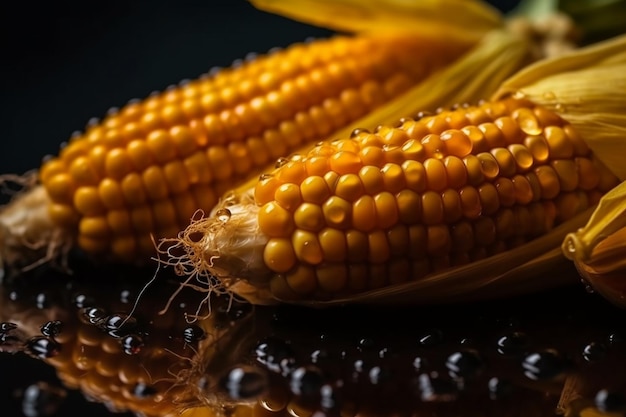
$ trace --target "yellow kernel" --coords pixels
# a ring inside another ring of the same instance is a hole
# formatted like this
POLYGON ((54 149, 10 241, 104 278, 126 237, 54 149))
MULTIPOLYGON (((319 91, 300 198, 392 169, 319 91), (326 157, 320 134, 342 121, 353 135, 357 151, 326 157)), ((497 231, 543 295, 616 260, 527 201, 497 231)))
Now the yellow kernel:
POLYGON ((145 204, 147 200, 147 195, 142 178, 142 176, 134 172, 127 175, 119 184, 125 201, 131 206, 137 206, 145 204))
POLYGON ((348 266, 348 272, 349 280, 348 285, 350 290, 359 292, 367 289, 368 283, 368 268, 366 264, 360 263, 357 264, 351 263, 348 266))
POLYGON ((535 106, 532 111, 537 118, 540 124, 544 126, 549 126, 554 125, 559 126, 563 124, 563 119, 559 115, 548 109, 544 107, 540 106, 535 106))
POLYGON ((84 236, 92 238, 99 238, 103 239, 108 238, 111 232, 109 228, 108 223, 106 217, 102 216, 88 216, 81 219, 79 225, 79 233, 84 236))
POLYGON ((444 131, 449 129, 450 127, 447 122, 443 116, 438 115, 424 119, 426 126, 432 134, 436 134, 438 135, 444 131))
POLYGON ((521 173, 526 171, 532 167, 534 163, 533 155, 530 152, 524 145, 518 144, 513 144, 508 146, 508 150, 514 158, 517 168, 517 172, 521 173))
POLYGON ((428 191, 422 194, 422 199, 421 203, 422 211, 422 220, 424 224, 429 225, 435 224, 442 223, 444 219, 444 211, 443 202, 440 194, 436 192, 432 191, 428 191))
POLYGON ((114 255, 118 258, 129 262, 136 257, 136 252, 138 248, 137 241, 135 237, 131 235, 117 237, 111 241, 111 250, 114 255))
POLYGON ((79 235, 78 240, 78 244, 81 249, 88 253, 100 253, 105 252, 108 248, 109 242, 100 238, 93 238, 85 236, 79 235))
POLYGON ((548 144, 546 140, 543 136, 529 136, 524 139, 523 144, 530 152, 537 163, 544 163, 549 159, 550 155, 550 150, 548 144))
POLYGON ((146 143, 156 161, 159 163, 163 163, 171 160, 175 158, 177 154, 176 148, 168 132, 164 130, 156 130, 147 135, 146 143))
POLYGON ((352 206, 348 201, 336 196, 332 196, 323 203, 323 211, 327 224, 332 227, 345 228, 349 226, 352 215, 352 206))
POLYGON ((42 182, 46 183, 49 179, 56 175, 61 174, 66 172, 66 165, 61 159, 55 158, 47 161, 43 163, 39 172, 39 176, 42 182))
POLYGON ((258 222, 261 232, 270 237, 284 237, 290 235, 294 227, 291 213, 276 203, 277 202, 270 201, 261 207, 258 213, 258 222))
POLYGON ((357 174, 349 173, 351 174, 345 174, 340 176, 337 182, 335 189, 335 194, 339 197, 347 201, 354 201, 363 195, 364 191, 365 191, 361 180, 357 174))
POLYGON ((434 158, 439 159, 443 157, 447 152, 445 143, 438 134, 431 133, 422 138, 420 142, 424 149, 425 153, 428 158, 434 158))
POLYGON ((556 173, 559 179, 560 183, 560 189, 563 191, 572 191, 579 187, 579 175, 577 167, 576 162, 570 159, 559 159, 557 160, 553 160, 550 164, 556 173))
POLYGON ((296 257, 290 239, 284 238, 271 238, 266 244, 264 248, 263 257, 265 265, 271 270, 279 273, 286 272, 292 268, 296 263, 296 257))
POLYGON ((104 178, 98 186, 98 190, 100 198, 104 205, 109 209, 116 209, 124 207, 125 200, 122 188, 119 182, 114 180, 110 178, 104 178))
POLYGON ((477 155, 480 165, 481 171, 484 177, 488 180, 493 180, 499 176, 500 172, 500 167, 497 160, 492 154, 487 152, 484 152, 477 155))
POLYGON ((507 144, 516 144, 520 143, 524 135, 517 123, 512 117, 508 116, 504 116, 497 118, 493 123, 499 128, 503 135, 504 139, 507 144))
POLYGON ((113 178, 119 180, 132 171, 133 167, 131 159, 125 149, 117 148, 111 150, 108 154, 105 161, 105 169, 108 176, 113 178))
POLYGON ((516 121, 522 131, 528 135, 539 135, 542 133, 542 129, 537 118, 533 112, 533 111, 527 108, 520 108, 513 111, 512 116, 516 121))
POLYGON ((574 159, 576 166, 579 178, 579 187, 583 190, 591 190, 597 187, 600 181, 600 176, 599 172, 595 169, 594 165, 590 160, 586 158, 581 158, 579 157, 574 159))
POLYGON ((318 234, 319 241, 325 260, 331 262, 341 262, 346 260, 347 254, 347 248, 346 235, 343 231, 331 228, 323 228, 318 234))
POLYGON ((408 252, 411 259, 418 259, 422 258, 426 255, 427 243, 427 234, 426 227, 422 224, 417 224, 409 227, 409 250, 408 252))
POLYGON ((462 127, 461 131, 470 139, 472 146, 472 153, 477 154, 475 153, 485 152, 489 150, 489 145, 483 131, 479 129, 476 125, 462 127))
POLYGON ((153 216, 149 206, 141 206, 132 209, 130 213, 131 213, 131 217, 133 228, 137 233, 144 233, 153 231, 154 227, 153 216))
POLYGON ((299 184, 307 177, 307 173, 305 164, 301 161, 297 160, 289 160, 279 167, 274 173, 281 182, 299 184))
POLYGON ((589 200, 584 192, 563 192, 555 201, 557 209, 557 221, 564 222, 572 218, 587 208, 589 204, 589 200))
POLYGON ((426 181, 430 190, 435 191, 443 191, 447 186, 447 176, 445 167, 442 161, 438 159, 433 158, 429 158, 424 162, 424 166, 426 177, 426 181))
POLYGON ((207 158, 212 169, 215 177, 217 180, 221 180, 229 178, 233 175, 234 168, 233 167, 228 150, 223 146, 211 146, 206 152, 207 158))
POLYGON ((295 270, 286 274, 286 280, 288 285, 296 294, 303 295, 307 295, 315 291, 317 285, 317 281, 313 267, 302 265, 298 265, 295 270))
POLYGON ((403 224, 397 224, 391 228, 386 232, 391 254, 393 256, 403 256, 407 253, 409 246, 410 240, 408 227, 403 224))
POLYGON ((163 200, 152 203, 152 208, 153 218, 155 223, 159 228, 163 229, 178 224, 176 213, 174 206, 170 200, 163 200))
POLYGON ((319 176, 308 176, 302 183, 300 187, 300 191, 302 196, 303 201, 321 205, 330 195, 330 190, 327 183, 323 177, 319 176))
POLYGON ((478 187, 477 191, 479 195, 482 211, 481 209, 481 215, 492 215, 499 209, 500 205, 498 192, 496 188, 493 184, 489 183, 485 183, 478 187))
POLYGON ((397 164, 391 163, 386 163, 380 171, 383 176, 383 179, 385 190, 392 193, 396 193, 403 189, 407 187, 404 172, 401 166, 397 164))
POLYGON ((444 142, 448 154, 460 158, 462 158, 468 155, 472 152, 473 146, 472 140, 463 131, 454 129, 443 131, 439 138, 444 142))
POLYGON ((275 192, 274 199, 279 205, 287 210, 292 211, 302 203, 302 198, 300 192, 300 188, 296 184, 290 183, 280 185, 275 192))
POLYGON ((384 144, 396 146, 401 146, 410 139, 408 135, 404 130, 396 128, 388 128, 385 130, 379 130, 378 135, 383 138, 384 144))
POLYGON ((370 231, 377 225, 376 216, 376 206, 374 200, 374 198, 369 195, 364 195, 353 203, 352 214, 352 226, 356 229, 362 231, 370 231))
POLYGON ((197 209, 199 208, 192 193, 188 192, 183 192, 171 197, 177 216, 178 223, 182 225, 187 225, 197 209))
POLYGON ((455 190, 451 189, 447 189, 441 194, 441 198, 443 205, 444 218, 444 222, 448 224, 455 222, 461 218, 463 214, 463 210, 459 193, 455 190))
POLYGON ((473 186, 478 186, 483 182, 485 178, 483 174, 481 160, 477 156, 473 155, 469 155, 462 159, 466 167, 467 175, 468 179, 468 183, 473 186))
POLYGON ((368 254, 368 258, 371 263, 381 263, 387 261, 390 257, 390 249, 389 244, 387 240, 386 233, 382 230, 375 230, 367 234, 368 240, 368 246, 369 250, 368 254))
POLYGON ((417 193, 409 189, 405 189, 396 194, 396 201, 397 203, 399 220, 405 224, 414 224, 419 222, 422 217, 422 197, 417 193))
POLYGON ((471 224, 466 221, 461 221, 451 226, 450 230, 451 240, 451 250, 458 252, 466 252, 470 250, 474 245, 474 231, 471 224))
POLYGON ((534 169, 534 172, 539 182, 541 189, 541 198, 547 200, 555 198, 559 194, 560 190, 560 181, 558 176, 552 167, 547 165, 545 166, 540 166, 534 169))
POLYGON ((398 221, 398 206, 395 197, 392 193, 385 191, 374 196, 374 203, 376 208, 377 228, 385 229, 397 223, 398 221))
POLYGON ((100 178, 97 172, 92 165, 90 158, 83 156, 79 156, 71 162, 69 168, 69 172, 74 181, 75 184, 79 186, 84 185, 96 185, 100 178))
POLYGON ((482 212, 482 206, 478 190, 474 187, 470 186, 467 186, 462 188, 459 192, 459 194, 463 216, 469 219, 474 219, 480 216, 482 212))
POLYGON ((497 148, 506 146, 506 142, 504 137, 500 129, 492 122, 483 123, 477 126, 483 133, 489 149, 497 148))
POLYGON ((443 159, 443 163, 446 170, 447 184, 449 188, 457 189, 462 187, 467 184, 468 178, 467 169, 465 165, 462 160, 458 157, 454 156, 448 156, 443 159))
POLYGON ((525 176, 520 175, 516 175, 511 179, 514 189, 515 202, 524 205, 530 203, 533 199, 533 191, 530 184, 528 180, 525 176))
POLYGON ((248 173, 251 171, 253 162, 250 155, 249 156, 249 151, 245 144, 245 143, 237 141, 229 143, 227 149, 229 153, 233 166, 234 172, 238 175, 243 175, 248 173))
POLYGON ((474 221, 473 226, 475 239, 477 246, 485 246, 491 244, 495 241, 496 235, 496 227, 494 221, 489 217, 481 217, 474 221))
POLYGON ((584 140, 580 136, 573 126, 569 124, 567 124, 561 128, 563 129, 568 141, 573 145, 575 156, 583 156, 587 155, 590 151, 588 146, 584 140))
POLYGON ((348 270, 346 264, 328 264, 316 267, 316 272, 317 282, 320 289, 328 293, 337 293, 344 289, 348 283, 348 270))
POLYGON ((297 228, 310 231, 320 231, 325 225, 324 215, 320 206, 316 204, 308 203, 303 203, 294 211, 294 221, 297 228))
POLYGON ((189 188, 189 183, 186 170, 184 165, 180 160, 176 160, 168 163, 163 167, 163 175, 167 184, 167 187, 171 193, 179 193, 185 191, 189 188))
POLYGON ((446 256, 450 251, 452 243, 449 228, 445 225, 434 225, 426 227, 427 241, 427 253, 432 256, 446 256))
POLYGON ((75 191, 74 183, 71 176, 65 173, 61 173, 53 176, 45 182, 45 187, 48 194, 52 200, 57 203, 72 203, 74 196, 74 189, 75 191))
POLYGON ((48 212, 51 220, 56 224, 62 227, 66 227, 71 228, 75 227, 78 223, 80 219, 79 215, 71 206, 64 204, 60 204, 52 203, 48 205, 48 212))
POLYGON ((515 187, 512 181, 509 178, 501 177, 496 179, 493 184, 497 190, 500 206, 507 207, 512 206, 516 201, 515 187))
MULTIPOLYGON (((404 155, 405 159, 409 160, 418 161, 424 161, 428 156, 425 148, 420 139, 410 139, 401 145, 401 149, 404 155)), ((379 147, 374 149, 380 149, 379 147)))
POLYGON ((497 163, 499 168, 499 176, 512 177, 517 171, 517 165, 515 159, 511 153, 507 148, 495 148, 491 150, 492 157, 493 156, 497 163))
POLYGON ((366 261, 368 258, 368 235, 362 231, 354 230, 348 230, 346 233, 346 239, 348 254, 348 261, 352 263, 366 261))
POLYGON ((297 259, 312 265, 316 265, 323 261, 323 253, 316 233, 300 230, 295 230, 292 235, 291 240, 297 259))
POLYGON ((306 170, 308 176, 322 176, 329 171, 329 162, 327 157, 323 156, 313 156, 311 157, 307 157, 305 161, 306 170))
POLYGON ((552 159, 568 159, 573 157, 574 153, 574 146, 568 139, 563 129, 556 126, 547 126, 544 130, 544 134, 549 148, 549 152, 552 159))
POLYGON ((160 200, 166 198, 169 194, 166 180, 160 167, 156 166, 149 166, 141 175, 145 191, 150 199, 154 201, 160 200))
POLYGON ((328 189, 332 192, 334 192, 338 181, 340 177, 340 174, 339 174, 334 171, 327 171, 329 172, 325 173, 323 177, 327 185, 328 189))
POLYGON ((218 114, 212 113, 208 114, 202 119, 201 128, 198 126, 199 129, 206 132, 207 142, 208 146, 222 145, 227 142, 227 134, 224 127, 222 122, 218 114))
POLYGON ((200 183, 209 183, 213 178, 210 165, 207 157, 204 151, 200 150, 184 158, 183 163, 189 183, 193 184, 200 183))
POLYGON ((120 235, 126 234, 132 232, 132 223, 131 216, 129 211, 125 209, 119 209, 117 210, 110 210, 107 214, 107 220, 109 227, 113 233, 120 235))
POLYGON ((154 163, 155 159, 153 155, 150 147, 146 141, 137 139, 129 142, 126 149, 128 157, 137 170, 143 170, 154 163))
POLYGON ((75 193, 73 200, 76 210, 80 213, 86 216, 93 216, 98 215, 104 212, 105 208, 99 196, 98 189, 94 187, 83 186, 78 188, 75 193))
POLYGON ((379 168, 375 166, 367 165, 362 167, 359 171, 358 175, 366 193, 373 195, 384 190, 385 189, 384 178, 383 174, 379 168))
POLYGON ((362 167, 362 162, 359 156, 351 152, 345 151, 340 151, 331 156, 329 161, 331 170, 332 170, 338 174, 341 175, 352 173, 357 174, 362 167))
POLYGON ((338 151, 344 151, 349 152, 353 154, 357 154, 360 150, 360 146, 358 142, 351 139, 338 139, 340 140, 335 140, 331 142, 332 146, 338 151))
POLYGON ((511 209, 504 209, 499 211, 495 217, 496 235, 499 240, 505 240, 513 236, 515 232, 516 227, 515 222, 515 218, 511 209))

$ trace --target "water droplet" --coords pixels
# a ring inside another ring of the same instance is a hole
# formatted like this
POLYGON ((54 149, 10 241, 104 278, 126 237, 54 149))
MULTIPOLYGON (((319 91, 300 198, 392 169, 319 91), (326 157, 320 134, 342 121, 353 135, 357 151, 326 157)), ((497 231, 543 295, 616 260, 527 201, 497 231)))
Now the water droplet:
POLYGON ((602 343, 592 342, 588 344, 583 348, 582 356, 586 361, 591 362, 599 360, 603 358, 607 355, 608 351, 607 346, 602 343))
POLYGON ((138 335, 132 334, 133 335, 128 335, 124 337, 121 341, 122 348, 124 352, 128 355, 134 355, 139 354, 145 345, 142 337, 138 335))
POLYGON ((525 98, 527 96, 523 92, 518 90, 512 94, 512 97, 517 100, 520 100, 525 98))
POLYGON ((369 381, 372 385, 378 385, 390 380, 392 377, 392 372, 387 367, 379 366, 375 366, 370 369, 368 373, 369 381))
POLYGON ((124 313, 118 313, 107 316, 102 322, 101 325, 106 332, 111 336, 115 338, 121 338, 127 335, 137 328, 137 320, 133 317, 131 317, 124 313))
POLYGON ((450 380, 441 378, 437 373, 434 372, 429 374, 420 374, 418 378, 418 387, 421 400, 427 402, 448 402, 453 401, 457 398, 458 392, 457 384, 450 380))
POLYGON ((499 400, 507 397, 511 395, 513 390, 513 385, 507 380, 501 379, 496 377, 492 377, 488 382, 488 387, 489 395, 490 399, 495 400, 499 400))
POLYGON ((295 363, 295 358, 294 353, 289 343, 281 339, 273 337, 268 337, 257 344, 255 351, 256 355, 256 360, 267 367, 271 371, 284 374, 290 371, 295 363))
POLYGON ((594 401, 597 408, 602 412, 606 413, 617 412, 621 412, 626 411, 626 398, 623 394, 618 392, 613 392, 605 389, 601 389, 603 390, 598 391, 595 397, 594 401))
POLYGON ((284 157, 281 157, 277 159, 275 163, 275 168, 279 168, 283 166, 289 162, 289 159, 284 157))
POLYGON ((446 366, 450 375, 454 378, 474 378, 481 372, 484 366, 484 361, 477 351, 473 350, 462 350, 451 354, 446 361, 446 366))
POLYGON ((353 138, 354 138, 360 135, 361 134, 368 134, 371 132, 367 129, 363 128, 356 128, 351 132, 350 137, 353 138))
POLYGON ((263 181, 268 180, 274 177, 274 175, 272 174, 266 173, 259 175, 259 181, 263 181))
POLYGON ((433 346, 439 344, 443 342, 443 332, 439 330, 434 330, 423 334, 419 339, 419 344, 423 346, 433 346))
POLYGON ((80 317, 83 322, 87 324, 100 325, 102 321, 106 319, 106 312, 100 308, 94 307, 87 307, 82 309, 80 317))
POLYGON ((321 370, 315 366, 304 366, 296 369, 292 372, 290 380, 290 389, 293 394, 299 396, 304 402, 317 402, 321 388, 325 382, 325 378, 321 370))
POLYGON ((222 377, 219 382, 219 386, 223 390, 234 400, 248 400, 259 396, 267 390, 268 386, 267 376, 259 370, 251 366, 243 365, 233 368, 222 377))
POLYGON ((0 322, 0 333, 6 333, 17 328, 18 326, 17 324, 10 322, 0 322))
POLYGON ((73 304, 78 308, 84 308, 94 306, 92 305, 96 302, 95 301, 91 296, 84 294, 76 294, 73 298, 73 304))
POLYGON ((144 398, 153 397, 157 392, 157 390, 153 387, 146 384, 142 382, 136 384, 133 390, 133 395, 139 398, 144 398))
POLYGON ((222 208, 222 209, 217 210, 215 215, 218 220, 223 223, 226 223, 231 217, 231 212, 230 210, 226 208, 222 208))
POLYGON ((325 410, 336 410, 340 408, 342 404, 341 396, 339 390, 335 386, 328 384, 324 384, 320 389, 320 406, 325 410))
POLYGON ((545 380, 554 378, 566 371, 569 367, 569 363, 558 351, 551 349, 547 349, 532 353, 525 357, 522 363, 522 368, 524 369, 524 373, 529 379, 536 380, 545 380))
POLYGON ((29 339, 26 343, 24 350, 27 354, 39 359, 44 359, 53 357, 59 354, 61 349, 61 345, 57 342, 50 338, 43 336, 36 336, 29 339))
POLYGON ((187 343, 192 344, 190 343, 195 343, 202 340, 206 338, 206 332, 200 327, 196 325, 192 325, 187 327, 183 330, 183 340, 187 343))
POLYGON ((43 325, 42 326, 40 330, 43 335, 49 337, 54 337, 61 333, 63 327, 63 323, 62 322, 58 320, 53 320, 55 321, 49 321, 43 325))
POLYGON ((37 294, 35 298, 35 302, 36 308, 41 309, 45 309, 50 307, 49 295, 43 292, 38 294, 37 294))
POLYGON ((524 333, 516 331, 505 335, 499 338, 497 342, 497 350, 500 354, 507 355, 514 355, 524 353, 525 349, 528 347, 529 343, 527 335, 524 333))
POLYGON ((67 392, 63 388, 51 385, 45 382, 39 382, 29 386, 24 390, 22 400, 22 412, 27 417, 42 417, 55 415, 67 396, 67 392))

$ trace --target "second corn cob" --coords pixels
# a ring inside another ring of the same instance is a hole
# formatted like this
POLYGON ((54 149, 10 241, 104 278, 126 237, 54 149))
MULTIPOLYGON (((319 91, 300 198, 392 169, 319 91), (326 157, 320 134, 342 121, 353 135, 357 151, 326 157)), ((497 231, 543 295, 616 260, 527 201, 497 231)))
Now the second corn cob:
MULTIPOLYGON (((620 173, 611 156, 624 151, 618 142, 601 161, 589 148, 597 149, 602 131, 588 138, 581 135, 585 123, 574 116, 575 126, 559 115, 568 113, 564 106, 544 107, 518 93, 479 105, 401 121, 399 126, 382 126, 373 131, 354 131, 351 137, 321 143, 308 153, 285 158, 274 172, 225 196, 212 217, 196 221, 177 239, 185 254, 165 260, 193 276, 207 274, 218 277, 224 286, 242 294, 255 302, 330 300, 356 300, 360 295, 395 288, 411 289, 409 282, 425 282, 424 277, 437 276, 439 287, 445 287, 447 274, 466 264, 470 267, 484 259, 483 269, 488 272, 490 259, 517 248, 531 254, 534 239, 554 235, 553 228, 577 227, 581 213, 588 213, 602 195, 618 184, 619 178, 603 164, 620 173)), ((573 61, 584 67, 607 51, 623 51, 626 37, 541 64, 518 77, 518 81, 531 73, 567 67, 573 61)), ((581 113, 590 112, 601 98, 590 92, 576 96, 581 113)), ((567 85, 561 90, 547 91, 547 96, 566 97, 567 85)), ((617 80, 624 76, 619 71, 605 72, 617 80)), ((477 288, 481 286, 478 271, 473 271, 477 288)), ((611 99, 604 98, 608 107, 613 106, 611 99)))

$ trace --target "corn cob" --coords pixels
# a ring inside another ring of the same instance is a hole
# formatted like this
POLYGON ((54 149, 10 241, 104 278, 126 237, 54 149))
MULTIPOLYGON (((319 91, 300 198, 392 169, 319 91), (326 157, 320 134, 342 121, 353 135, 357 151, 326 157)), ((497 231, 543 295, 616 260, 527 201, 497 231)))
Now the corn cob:
MULTIPOLYGON (((111 255, 117 260, 130 261, 155 254, 153 239, 173 235, 186 226, 196 210, 211 210, 221 194, 282 155, 305 143, 317 140, 365 115, 453 61, 470 46, 465 43, 442 43, 415 36, 337 36, 329 39, 297 44, 204 78, 198 79, 138 102, 132 102, 72 138, 59 155, 46 161, 38 174, 43 189, 31 193, 32 206, 48 206, 48 223, 61 230, 89 254, 111 255)), ((37 242, 36 238, 27 237, 26 242, 37 242)))
MULTIPOLYGON (((373 132, 356 130, 350 137, 323 142, 308 152, 281 159, 273 172, 225 195, 211 217, 195 220, 182 235, 166 244, 176 243, 184 252, 168 251, 165 263, 174 264, 190 277, 207 274, 220 278, 222 288, 228 288, 258 303, 279 301, 352 301, 387 293, 390 288, 398 294, 415 284, 444 286, 445 279, 459 270, 475 274, 479 260, 486 269, 518 247, 526 262, 539 238, 548 243, 545 252, 556 249, 565 232, 573 230, 607 191, 616 186, 624 173, 616 157, 623 148, 623 141, 603 150, 601 144, 617 135, 610 129, 590 133, 590 115, 596 109, 625 107, 592 91, 584 95, 570 82, 553 91, 549 72, 539 95, 516 87, 516 83, 545 68, 557 73, 573 67, 589 66, 594 57, 614 63, 616 51, 624 51, 625 37, 542 63, 514 77, 499 91, 500 98, 475 106, 458 108, 413 120, 403 120, 396 126, 380 126, 373 132), (578 104, 576 109, 563 106, 569 90, 578 104)), ((602 74, 623 83, 623 72, 612 68, 602 74)), ((575 79, 576 71, 566 75, 575 79)))

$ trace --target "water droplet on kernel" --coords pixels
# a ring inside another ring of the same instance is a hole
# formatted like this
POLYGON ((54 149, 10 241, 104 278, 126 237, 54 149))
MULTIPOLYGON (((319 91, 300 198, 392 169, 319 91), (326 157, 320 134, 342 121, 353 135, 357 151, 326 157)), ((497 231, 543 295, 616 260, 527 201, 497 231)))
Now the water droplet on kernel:
POLYGON ((231 217, 231 211, 228 209, 224 208, 216 211, 216 216, 219 221, 223 223, 226 223, 231 217))
POLYGON ((275 168, 279 168, 283 166, 290 161, 288 160, 290 159, 283 157, 281 157, 277 159, 275 163, 275 168))

